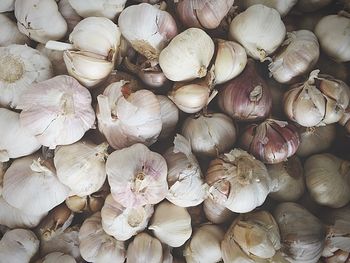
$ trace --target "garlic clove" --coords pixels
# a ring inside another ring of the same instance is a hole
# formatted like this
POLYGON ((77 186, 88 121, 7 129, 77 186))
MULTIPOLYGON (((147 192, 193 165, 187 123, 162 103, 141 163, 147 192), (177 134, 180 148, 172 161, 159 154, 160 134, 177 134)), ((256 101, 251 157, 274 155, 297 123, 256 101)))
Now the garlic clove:
MULTIPOLYGON (((2 27, 0 30, 0 46, 8 46, 12 44, 29 44, 30 40, 27 36, 23 34, 19 31, 17 26, 16 23, 9 18, 4 14, 0 14, 0 25, 1 23, 2 27)), ((0 9, 1 11, 1 7, 0 5, 0 9)))

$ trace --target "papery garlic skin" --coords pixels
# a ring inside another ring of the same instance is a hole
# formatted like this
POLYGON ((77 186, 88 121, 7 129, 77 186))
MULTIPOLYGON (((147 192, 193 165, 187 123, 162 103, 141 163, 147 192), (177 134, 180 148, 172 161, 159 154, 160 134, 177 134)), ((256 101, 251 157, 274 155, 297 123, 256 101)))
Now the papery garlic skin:
POLYGON ((0 13, 12 11, 14 10, 14 4, 15 0, 2 0, 0 6, 0 13))
POLYGON ((162 242, 172 247, 179 247, 183 245, 190 237, 192 233, 191 221, 191 217, 185 208, 177 206, 167 201, 164 201, 156 207, 155 212, 152 218, 148 229, 152 230, 155 236, 162 242))
POLYGON ((256 4, 262 4, 271 8, 273 8, 277 10, 280 13, 281 17, 285 16, 292 8, 297 2, 299 0, 286 0, 282 1, 276 0, 243 0, 242 3, 246 8, 256 4))
POLYGON ((70 0, 59 0, 58 5, 58 9, 62 16, 63 16, 67 23, 68 31, 67 29, 67 34, 72 32, 72 31, 74 28, 83 18, 78 15, 71 5, 69 1, 70 0))
POLYGON ((345 16, 337 15, 330 15, 322 18, 318 23, 315 28, 315 33, 318 38, 320 42, 321 47, 324 52, 338 62, 345 62, 350 61, 350 52, 349 48, 350 40, 350 29, 349 31, 350 23, 350 18, 345 16))
POLYGON ((102 225, 105 232, 110 235, 121 241, 125 241, 129 239, 133 236, 142 231, 147 227, 148 222, 154 211, 152 204, 133 208, 126 208, 113 199, 111 194, 107 196, 107 197, 103 207, 101 211, 102 225))
POLYGON ((113 198, 125 207, 136 207, 148 204, 155 204, 164 199, 168 191, 168 185, 166 180, 167 174, 167 164, 163 157, 159 154, 150 150, 143 144, 138 143, 121 150, 117 150, 110 154, 106 163, 106 170, 113 198))
POLYGON ((67 23, 59 12, 57 4, 54 0, 16 0, 15 5, 15 15, 17 20, 17 24, 20 31, 32 39, 40 43, 45 43, 50 40, 58 40, 64 37, 67 31, 67 23))
POLYGON ((38 51, 25 45, 18 45, 14 44, 6 47, 0 47, 0 63, 1 67, 0 74, 0 106, 15 108, 20 101, 20 97, 25 91, 29 89, 31 84, 49 79, 53 76, 53 72, 51 63, 49 59, 38 51))
POLYGON ((2 26, 0 30, 0 46, 7 46, 13 44, 29 44, 29 38, 25 35, 20 32, 15 22, 13 21, 4 14, 0 14, 0 23, 2 26))
POLYGON ((167 78, 173 81, 186 81, 204 77, 207 73, 207 69, 214 53, 214 42, 203 30, 195 28, 189 28, 173 38, 167 47, 163 49, 159 56, 159 64, 163 72, 167 78))
POLYGON ((65 254, 61 252, 54 252, 47 255, 42 259, 41 263, 62 263, 60 262, 69 263, 76 263, 76 260, 71 256, 67 254, 65 254))
POLYGON ((159 139, 163 139, 167 138, 174 132, 179 119, 179 110, 177 106, 168 98, 166 96, 160 95, 156 95, 160 105, 160 111, 162 123, 162 129, 158 137, 159 139))
POLYGON ((123 10, 118 19, 118 23, 123 36, 130 42, 133 48, 148 59, 157 59, 161 51, 166 45, 170 39, 177 35, 177 28, 175 20, 169 13, 147 3, 144 3, 130 6, 123 10))
POLYGON ((47 57, 50 61, 51 62, 54 74, 55 75, 67 75, 67 71, 66 67, 64 63, 63 55, 63 51, 51 50, 46 48, 44 44, 39 43, 36 47, 36 48, 39 52, 47 57))
POLYGON ((123 10, 126 2, 126 0, 87 0, 89 1, 83 0, 68 0, 70 4, 74 9, 80 16, 85 17, 99 16, 106 17, 112 20, 116 17, 115 16, 123 10))
POLYGON ((268 55, 272 53, 280 46, 284 39, 286 33, 286 29, 282 21, 279 13, 274 9, 258 4, 250 7, 235 17, 232 21, 230 25, 229 38, 238 42, 245 48, 248 55, 257 60, 263 60, 268 55))
POLYGON ((231 211, 231 210, 225 207, 225 205, 217 203, 217 202, 210 198, 208 198, 204 200, 203 205, 203 210, 205 214, 205 217, 211 222, 215 224, 220 224, 232 221, 234 218, 236 214, 231 211))
POLYGON ((20 117, 21 125, 28 130, 30 134, 34 135, 41 144, 53 149, 58 145, 64 145, 71 144, 81 139, 86 131, 93 127, 95 119, 95 114, 91 105, 91 96, 88 90, 72 77, 64 75, 60 75, 46 81, 41 82, 34 85, 22 95, 21 102, 16 108, 22 110, 20 117))

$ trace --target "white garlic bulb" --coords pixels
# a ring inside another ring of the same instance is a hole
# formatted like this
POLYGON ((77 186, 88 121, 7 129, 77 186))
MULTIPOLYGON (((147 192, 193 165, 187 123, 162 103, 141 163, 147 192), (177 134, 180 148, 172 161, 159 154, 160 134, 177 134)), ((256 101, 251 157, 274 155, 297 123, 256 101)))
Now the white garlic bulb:
POLYGON ((177 33, 177 27, 174 18, 167 12, 161 10, 154 6, 146 3, 136 5, 132 5, 123 10, 118 19, 118 23, 123 36, 131 44, 134 49, 149 59, 157 59, 162 49, 165 47, 169 40, 173 38, 177 33))
POLYGON ((224 238, 224 232, 219 226, 213 225, 207 224, 209 225, 204 225, 200 227, 195 231, 190 240, 187 244, 184 250, 184 254, 187 263, 215 263, 220 261, 222 257, 221 250, 221 242, 224 238))
POLYGON ((167 179, 169 187, 169 191, 166 197, 167 200, 178 206, 185 207, 196 206, 203 202, 206 197, 207 186, 204 182, 201 170, 196 158, 192 153, 190 144, 182 135, 176 134, 174 141, 174 146, 167 150, 165 154, 163 155, 167 163, 168 169, 168 174, 167 179))
POLYGON ((162 201, 156 208, 149 227, 148 229, 152 230, 155 236, 162 242, 172 247, 179 247, 183 245, 190 237, 192 233, 191 221, 191 217, 185 208, 177 206, 167 201, 162 201))
POLYGON ((162 123, 162 128, 160 133, 158 137, 158 139, 164 139, 169 137, 174 131, 178 122, 179 118, 179 110, 178 108, 170 99, 163 95, 156 95, 160 105, 160 111, 162 123))
POLYGON ((81 139, 86 131, 93 127, 95 119, 95 114, 91 105, 91 96, 88 90, 72 77, 64 75, 60 75, 48 80, 38 83, 34 85, 22 95, 20 103, 16 108, 23 110, 20 114, 21 125, 28 130, 30 134, 34 135, 41 144, 53 149, 58 145, 62 145, 71 144, 81 139))
POLYGON ((6 47, 0 47, 0 65, 2 65, 0 73, 0 105, 4 107, 10 107, 15 108, 19 103, 21 95, 29 88, 31 84, 49 79, 53 76, 53 72, 51 63, 49 59, 38 51, 25 45, 18 45, 14 44, 6 47))
POLYGON ((16 0, 15 5, 15 14, 19 30, 30 38, 36 41, 41 43, 45 43, 50 40, 58 40, 64 37, 67 31, 67 23, 59 12, 57 4, 54 0, 16 0))
POLYGON ((269 69, 274 79, 281 83, 285 83, 289 82, 295 78, 307 72, 312 69, 318 60, 320 52, 317 38, 312 31, 305 30, 299 30, 287 33, 287 38, 282 45, 282 51, 278 53, 272 59, 272 61, 269 65, 269 69))
POLYGON ((66 20, 68 29, 67 34, 72 32, 72 31, 74 28, 83 18, 79 16, 77 12, 74 10, 69 1, 70 0, 59 0, 58 5, 58 9, 61 14, 64 18, 66 20))
POLYGON ((167 47, 163 49, 159 56, 159 64, 163 72, 167 78, 173 81, 186 81, 204 77, 207 73, 207 68, 214 54, 214 42, 203 30, 196 28, 189 28, 173 38, 167 47))
POLYGON ((7 46, 13 44, 29 44, 29 38, 25 35, 20 32, 15 22, 13 21, 4 14, 0 14, 0 24, 2 25, 0 29, 0 46, 7 46))
POLYGON ((14 10, 14 4, 15 0, 2 0, 0 3, 0 13, 12 11, 14 10))
POLYGON ((105 232, 110 235, 114 237, 118 240, 123 241, 127 240, 138 233, 144 230, 147 226, 148 222, 154 211, 153 205, 148 205, 137 207, 130 208, 126 208, 113 199, 112 195, 108 195, 102 208, 101 212, 102 222, 102 226, 105 232))
POLYGON ((3 185, 3 191, 2 195, 6 202, 17 209, 21 209, 21 212, 31 214, 35 214, 39 215, 47 212, 62 202, 68 197, 69 189, 60 182, 56 176, 55 170, 52 163, 48 160, 43 160, 34 155, 15 160, 7 170, 4 176, 3 185))
POLYGON ((107 156, 108 143, 104 143, 97 145, 87 142, 78 142, 73 144, 64 146, 57 147, 55 151, 54 162, 56 169, 58 179, 64 184, 69 187, 74 195, 83 196, 89 195, 99 190, 102 186, 106 178, 105 163, 105 159, 107 156))
POLYGON ((32 257, 35 255, 39 248, 39 241, 33 232, 29 230, 23 229, 14 229, 5 233, 5 234, 0 241, 0 262, 5 263, 5 262, 18 263, 29 263, 32 257))
POLYGON ((45 256, 41 261, 41 263, 76 263, 76 260, 71 255, 65 254, 61 252, 54 252, 45 256))
POLYGON ((217 224, 221 224, 227 222, 232 222, 232 221, 236 215, 235 213, 234 213, 223 205, 217 202, 210 198, 208 198, 204 200, 203 205, 203 210, 206 217, 210 222, 217 224))
POLYGON ((328 55, 334 59, 339 62, 345 62, 350 61, 350 52, 349 48, 350 38, 350 30, 347 29, 350 27, 350 17, 339 15, 329 15, 322 18, 318 23, 315 28, 315 33, 319 40, 322 50, 328 55))
POLYGON ((282 17, 286 15, 292 8, 297 2, 299 0, 286 0, 282 1, 278 0, 243 0, 241 1, 244 7, 246 8, 256 4, 261 4, 266 6, 272 8, 276 9, 280 14, 282 17))
POLYGON ((68 0, 70 4, 79 15, 83 17, 94 17, 92 16, 98 17, 100 16, 109 18, 109 19, 113 20, 117 14, 121 12, 124 8, 126 1, 127 0, 87 0, 89 1, 83 0, 68 0))
POLYGON ((106 163, 106 170, 113 198, 125 207, 136 207, 148 204, 154 204, 158 203, 166 197, 168 190, 168 185, 166 180, 167 174, 167 164, 163 157, 159 154, 150 150, 143 144, 138 143, 121 150, 117 150, 110 154, 106 163))
POLYGON ((62 51, 47 49, 44 44, 39 43, 36 47, 36 48, 39 52, 47 57, 50 61, 51 62, 54 74, 55 75, 67 75, 67 71, 66 67, 64 63, 63 56, 63 51, 62 51))
POLYGON ((282 21, 279 13, 275 9, 259 4, 250 7, 235 17, 232 21, 230 25, 229 38, 237 41, 245 48, 248 55, 255 59, 264 60, 267 56, 275 51, 282 43, 285 37, 286 29, 282 21))
POLYGON ((21 126, 20 121, 20 114, 9 110, 4 108, 0 108, 0 127, 6 127, 6 129, 0 129, 0 161, 3 162, 7 161, 11 158, 16 158, 25 156, 33 153, 39 149, 41 145, 35 137, 29 133, 26 129, 21 126))

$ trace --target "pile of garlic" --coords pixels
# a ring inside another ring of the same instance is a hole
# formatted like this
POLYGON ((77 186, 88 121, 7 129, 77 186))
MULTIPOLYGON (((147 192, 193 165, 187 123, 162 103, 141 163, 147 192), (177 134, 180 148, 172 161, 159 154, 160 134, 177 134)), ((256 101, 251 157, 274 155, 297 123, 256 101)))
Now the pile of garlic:
POLYGON ((127 263, 254 263, 348 263, 350 259, 350 68, 350 15, 349 4, 343 0, 304 1, 236 0, 1 0, 0 8, 0 263, 60 262, 127 263))

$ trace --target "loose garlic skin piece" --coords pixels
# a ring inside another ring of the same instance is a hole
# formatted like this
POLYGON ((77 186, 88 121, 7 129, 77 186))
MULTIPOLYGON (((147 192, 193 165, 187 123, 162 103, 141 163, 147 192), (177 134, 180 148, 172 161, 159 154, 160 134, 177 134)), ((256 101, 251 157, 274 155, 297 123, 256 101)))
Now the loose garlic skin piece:
POLYGON ((85 18, 94 16, 99 17, 105 17, 110 19, 113 20, 116 16, 118 14, 123 10, 126 2, 126 0, 68 0, 70 4, 74 9, 80 16, 85 18))
POLYGON ((15 108, 20 102, 20 98, 25 91, 29 89, 31 84, 43 81, 49 79, 53 76, 53 71, 51 63, 49 59, 38 51, 25 45, 18 45, 14 44, 6 47, 0 47, 0 63, 1 67, 0 74, 0 106, 15 108))
POLYGON ((0 31, 0 46, 4 46, 4 47, 8 46, 12 44, 29 44, 30 40, 27 36, 23 34, 19 31, 17 26, 15 22, 13 21, 5 15, 0 13, 0 24, 2 25, 0 31))
POLYGON ((71 255, 65 254, 61 252, 54 252, 47 255, 37 263, 76 263, 76 260, 71 255))
POLYGON ((14 6, 15 0, 2 0, 0 4, 0 13, 13 11, 14 10, 14 6))
POLYGON ((279 13, 275 9, 259 4, 250 7, 235 17, 230 24, 229 39, 237 41, 245 48, 248 55, 253 58, 262 61, 270 54, 274 52, 282 43, 285 37, 286 29, 282 21, 279 13))
POLYGON ((197 28, 189 28, 173 38, 167 47, 163 49, 159 56, 159 64, 163 72, 168 79, 174 81, 187 81, 206 76, 208 67, 214 53, 214 48, 215 48, 213 40, 202 30, 197 28))
POLYGON ((286 0, 282 1, 278 0, 243 0, 241 1, 244 7, 247 8, 253 5, 260 4, 264 5, 268 7, 276 9, 280 14, 283 18, 292 8, 297 2, 299 0, 286 0))
POLYGON ((177 206, 167 201, 164 201, 156 207, 155 212, 152 218, 148 229, 152 230, 155 236, 162 242, 172 247, 179 247, 183 245, 190 237, 192 233, 191 221, 191 217, 185 208, 177 206))
POLYGON ((67 31, 67 23, 59 12, 57 4, 54 0, 16 0, 15 5, 15 15, 17 20, 17 24, 20 31, 21 32, 37 42, 45 44, 48 40, 58 40, 64 37, 67 31))

